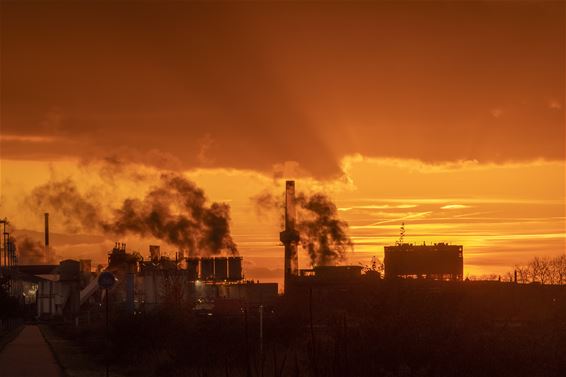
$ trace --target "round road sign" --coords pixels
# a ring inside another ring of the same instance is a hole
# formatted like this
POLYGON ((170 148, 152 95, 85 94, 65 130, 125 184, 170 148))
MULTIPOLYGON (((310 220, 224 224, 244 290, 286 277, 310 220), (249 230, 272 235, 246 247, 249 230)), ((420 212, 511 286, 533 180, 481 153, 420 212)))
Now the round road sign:
POLYGON ((116 282, 116 279, 113 273, 107 271, 100 273, 98 280, 98 284, 101 288, 108 289, 112 288, 116 282))

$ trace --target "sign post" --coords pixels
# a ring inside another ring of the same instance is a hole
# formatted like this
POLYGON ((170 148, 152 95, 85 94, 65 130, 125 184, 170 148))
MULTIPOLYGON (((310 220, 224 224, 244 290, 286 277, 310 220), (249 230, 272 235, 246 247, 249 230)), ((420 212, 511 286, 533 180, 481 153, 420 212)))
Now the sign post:
POLYGON ((116 279, 113 273, 106 271, 100 274, 98 278, 98 283, 99 287, 105 290, 105 295, 106 317, 106 350, 105 355, 106 373, 106 377, 110 376, 109 375, 109 363, 108 359, 109 337, 109 290, 116 284, 116 279))

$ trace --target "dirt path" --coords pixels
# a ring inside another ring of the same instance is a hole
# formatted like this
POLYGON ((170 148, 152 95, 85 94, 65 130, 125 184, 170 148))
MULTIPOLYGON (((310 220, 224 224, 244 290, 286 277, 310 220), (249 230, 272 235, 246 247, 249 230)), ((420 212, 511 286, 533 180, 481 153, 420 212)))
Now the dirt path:
POLYGON ((26 325, 17 337, 13 341, 6 345, 0 354, 0 377, 61 377, 63 374, 54 357, 48 345, 44 339, 38 327, 33 325, 26 325))

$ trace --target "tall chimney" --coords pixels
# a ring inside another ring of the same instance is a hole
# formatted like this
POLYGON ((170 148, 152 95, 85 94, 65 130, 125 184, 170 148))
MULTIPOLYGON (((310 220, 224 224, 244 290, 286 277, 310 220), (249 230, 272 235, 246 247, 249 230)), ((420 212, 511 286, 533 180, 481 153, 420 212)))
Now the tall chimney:
POLYGON ((44 215, 45 231, 44 230, 45 240, 45 245, 46 251, 49 247, 49 213, 46 212, 44 215))
POLYGON ((49 251, 49 213, 47 212, 46 211, 44 215, 45 217, 45 261, 47 264, 49 257, 48 259, 49 251))
POLYGON ((287 291, 289 287, 289 283, 293 277, 298 275, 298 263, 297 244, 299 240, 299 235, 296 229, 296 218, 295 195, 295 181, 290 180, 286 181, 285 204, 285 229, 280 234, 280 239, 285 248, 284 263, 285 272, 284 277, 285 291, 287 291))

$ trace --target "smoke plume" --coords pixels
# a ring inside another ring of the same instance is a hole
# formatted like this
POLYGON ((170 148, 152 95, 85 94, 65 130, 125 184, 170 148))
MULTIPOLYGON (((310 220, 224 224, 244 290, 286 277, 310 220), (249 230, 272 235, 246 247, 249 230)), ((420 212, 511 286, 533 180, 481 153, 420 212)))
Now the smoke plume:
POLYGON ((18 264, 24 265, 31 264, 51 264, 57 262, 52 248, 46 249, 44 245, 40 242, 25 236, 23 237, 18 237, 16 241, 16 250, 18 258, 18 264))
POLYGON ((228 204, 215 202, 209 205, 203 190, 181 175, 171 173, 161 174, 159 184, 151 189, 143 199, 127 198, 119 208, 113 209, 111 218, 102 218, 100 210, 102 204, 81 194, 71 180, 59 182, 50 182, 33 190, 28 202, 36 208, 42 208, 57 212, 65 217, 65 223, 69 229, 77 228, 79 223, 84 229, 93 226, 100 230, 118 235, 134 234, 142 237, 151 236, 175 246, 191 255, 210 255, 219 254, 224 251, 230 254, 237 254, 237 247, 230 234, 230 208, 228 204))
POLYGON ((313 265, 331 265, 338 261, 344 261, 347 251, 352 249, 353 243, 347 234, 348 224, 344 221, 339 219, 336 206, 327 195, 318 193, 309 197, 301 193, 297 196, 296 200, 300 207, 299 216, 299 220, 296 225, 300 236, 301 247, 307 251, 313 265))
MULTIPOLYGON (((296 197, 297 213, 296 229, 299 233, 301 247, 309 254, 311 265, 331 265, 345 260, 347 252, 353 248, 353 244, 348 234, 348 223, 339 219, 337 208, 330 198, 324 194, 318 193, 310 196, 299 192, 296 197)), ((266 210, 278 210, 284 217, 284 198, 278 199, 267 191, 252 198, 259 212, 266 210)), ((283 216, 280 223, 284 224, 283 216)))
POLYGON ((143 200, 135 199, 126 199, 121 208, 117 209, 112 222, 103 224, 104 230, 120 234, 132 233, 142 236, 152 236, 177 246, 182 250, 188 250, 189 255, 208 254, 219 254, 223 249, 231 254, 237 254, 237 248, 230 234, 230 206, 225 203, 212 203, 209 207, 203 191, 192 182, 181 176, 174 174, 162 174, 161 179, 161 184, 150 191, 143 200))
POLYGON ((60 215, 60 220, 68 231, 76 233, 82 229, 87 229, 97 227, 100 221, 99 206, 94 198, 80 193, 75 184, 71 179, 66 179, 59 181, 51 181, 35 188, 26 200, 26 204, 34 210, 41 208, 56 212, 60 215))

